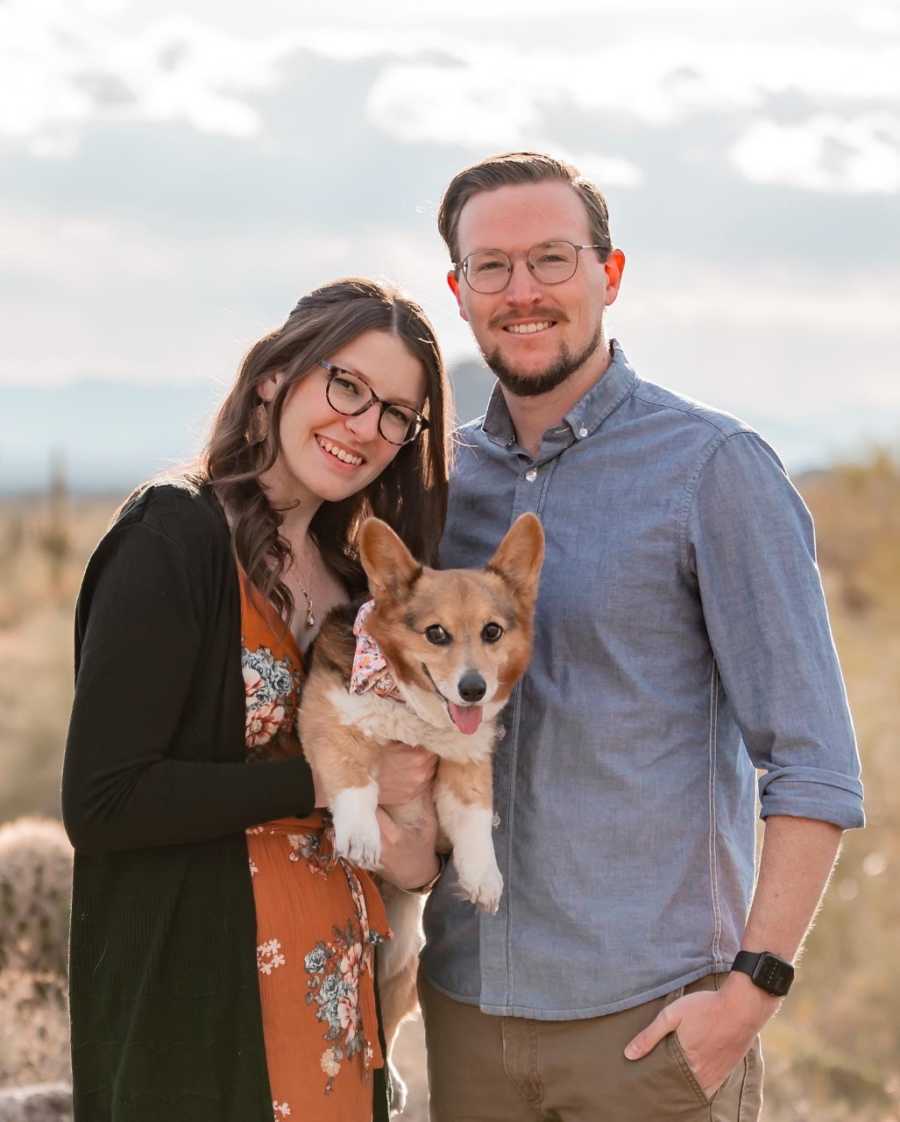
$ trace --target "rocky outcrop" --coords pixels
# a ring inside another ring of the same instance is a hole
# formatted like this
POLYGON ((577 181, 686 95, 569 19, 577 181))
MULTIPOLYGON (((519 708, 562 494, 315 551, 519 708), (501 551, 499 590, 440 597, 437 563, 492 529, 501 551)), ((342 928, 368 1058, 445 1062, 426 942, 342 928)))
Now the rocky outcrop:
POLYGON ((12 1088, 0 1088, 0 1122, 73 1122, 71 1087, 63 1083, 56 1084, 41 1084, 12 1088))

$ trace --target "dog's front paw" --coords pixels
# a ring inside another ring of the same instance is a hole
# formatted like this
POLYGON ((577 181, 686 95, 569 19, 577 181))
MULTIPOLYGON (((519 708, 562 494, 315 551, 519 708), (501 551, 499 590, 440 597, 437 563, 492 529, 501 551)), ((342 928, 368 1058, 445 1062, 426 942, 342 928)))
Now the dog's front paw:
POLYGON ((503 879, 496 862, 492 862, 489 866, 473 876, 471 869, 457 867, 460 887, 467 899, 486 912, 494 913, 498 910, 503 888, 503 879))
POLYGON ((334 847, 336 854, 363 868, 373 870, 379 865, 381 856, 381 840, 377 820, 372 818, 371 822, 355 822, 352 827, 341 830, 335 821, 335 834, 334 847))
POLYGON ((334 830, 334 849, 337 855, 367 869, 375 869, 379 863, 381 855, 381 837, 376 815, 377 787, 374 783, 362 788, 347 788, 338 793, 331 805, 334 830))

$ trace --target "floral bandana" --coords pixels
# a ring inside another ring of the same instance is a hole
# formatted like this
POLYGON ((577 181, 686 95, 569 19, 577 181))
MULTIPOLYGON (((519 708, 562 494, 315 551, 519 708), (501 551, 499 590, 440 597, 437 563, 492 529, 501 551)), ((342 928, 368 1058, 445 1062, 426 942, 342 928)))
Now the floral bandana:
POLYGON ((357 614, 353 629, 353 633, 356 638, 356 646, 349 689, 350 693, 361 694, 373 689, 378 696, 401 702, 404 700, 388 667, 384 656, 378 644, 365 629, 365 623, 375 605, 374 599, 362 604, 357 614))

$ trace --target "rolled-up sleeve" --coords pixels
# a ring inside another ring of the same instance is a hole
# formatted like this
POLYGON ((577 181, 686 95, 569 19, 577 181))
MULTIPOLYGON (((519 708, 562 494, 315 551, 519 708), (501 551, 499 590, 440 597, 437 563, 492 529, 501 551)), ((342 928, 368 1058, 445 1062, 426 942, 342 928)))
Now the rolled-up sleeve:
POLYGON ((724 437, 711 451, 697 473, 686 520, 686 555, 698 586, 705 622, 724 691, 734 712, 752 763, 764 773, 759 782, 762 817, 786 815, 825 820, 846 829, 864 825, 859 756, 847 697, 831 631, 815 553, 814 531, 810 514, 773 451, 755 434, 743 431, 724 437))

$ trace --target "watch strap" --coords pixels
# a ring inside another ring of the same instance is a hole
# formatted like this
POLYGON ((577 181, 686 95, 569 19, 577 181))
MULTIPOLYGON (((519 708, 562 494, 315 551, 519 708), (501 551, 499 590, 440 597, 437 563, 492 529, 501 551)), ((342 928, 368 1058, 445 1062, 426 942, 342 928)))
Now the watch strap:
POLYGON ((765 951, 757 953, 742 950, 738 952, 731 970, 746 973, 756 985, 774 996, 785 996, 791 987, 794 976, 794 966, 771 952, 765 951))

